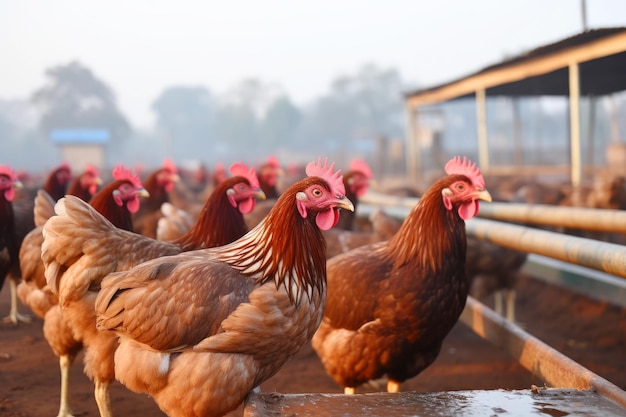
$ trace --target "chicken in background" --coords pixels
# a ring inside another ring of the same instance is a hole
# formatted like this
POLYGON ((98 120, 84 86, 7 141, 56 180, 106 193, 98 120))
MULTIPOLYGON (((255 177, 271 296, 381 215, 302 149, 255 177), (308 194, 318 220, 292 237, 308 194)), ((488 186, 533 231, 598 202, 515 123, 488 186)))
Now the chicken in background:
POLYGON ((212 178, 212 182, 213 188, 217 187, 221 182, 228 178, 228 174, 226 170, 224 165, 221 163, 217 163, 213 172, 212 178))
POLYGON ((156 238, 158 220, 161 216, 161 208, 162 204, 169 201, 168 193, 172 191, 176 184, 180 179, 178 175, 176 167, 171 160, 167 159, 164 162, 162 167, 152 172, 144 182, 144 186, 149 194, 149 198, 143 199, 139 210, 132 215, 133 227, 136 232, 152 238, 156 238))
POLYGON ((371 231, 365 231, 355 230, 356 216, 359 200, 367 191, 372 181, 372 173, 370 168, 364 160, 356 159, 350 163, 348 172, 343 175, 344 186, 346 190, 346 197, 352 201, 356 211, 342 214, 336 227, 323 232, 327 243, 327 256, 328 258, 366 244, 378 241, 371 231))
POLYGON ((222 191, 210 194, 198 216, 194 218, 184 210, 180 209, 169 203, 164 203, 161 210, 163 215, 159 220, 157 230, 157 239, 170 242, 176 241, 191 230, 196 224, 196 236, 207 234, 206 230, 213 230, 220 233, 228 232, 222 236, 210 239, 210 245, 201 247, 220 246, 233 241, 249 231, 242 216, 253 210, 256 205, 257 201, 246 197, 245 192, 252 188, 255 198, 259 200, 265 200, 265 195, 260 188, 258 178, 253 169, 248 169, 247 164, 235 163, 228 169, 233 177, 243 177, 247 178, 249 185, 239 183, 240 179, 233 180, 228 177, 223 178, 214 190, 218 188, 222 191), (228 204, 240 210, 229 209, 228 204), (221 222, 224 227, 214 227, 221 222), (246 200, 246 204, 238 204, 238 202, 246 200), (198 218, 203 220, 196 223, 198 218))
POLYGON ((367 191, 371 185, 373 176, 371 169, 365 161, 357 158, 351 161, 348 172, 343 175, 343 179, 346 190, 346 197, 350 199, 355 206, 355 212, 344 213, 340 218, 337 228, 345 230, 355 230, 357 215, 356 211, 358 207, 358 201, 367 191))
POLYGON ((72 174, 70 166, 66 163, 63 163, 51 171, 47 178, 43 188, 50 196, 55 201, 57 201, 65 195, 72 179, 72 174))
MULTIPOLYGON (((51 297, 50 293, 44 289, 46 283, 43 263, 41 259, 41 246, 43 242, 42 230, 46 221, 54 215, 54 207, 55 201, 45 190, 41 189, 37 193, 34 205, 34 218, 35 228, 25 236, 20 247, 19 255, 21 274, 21 280, 17 287, 17 294, 21 302, 29 307, 38 317, 43 318, 45 314, 56 301, 56 297, 51 297)), ((75 196, 85 201, 89 201, 102 183, 98 169, 91 165, 87 165, 84 171, 72 181, 67 190, 67 194, 75 196)), ((30 317, 18 314, 16 318, 20 321, 31 322, 30 317)))
POLYGON ((400 229, 390 240, 364 246, 329 259, 327 264, 328 292, 326 312, 312 343, 328 374, 349 394, 366 382, 384 377, 388 378, 387 388, 388 392, 398 392, 402 382, 417 375, 434 361, 440 352, 442 342, 457 321, 465 305, 471 282, 466 271, 466 239, 465 222, 478 214, 479 200, 492 201, 479 169, 465 158, 455 157, 444 166, 447 175, 436 182, 428 189, 404 221, 400 229))
MULTIPOLYGON (((20 243, 13 206, 13 200, 15 196, 15 190, 22 186, 15 173, 11 167, 6 165, 0 165, 0 289, 1 289, 7 276, 11 282, 19 278, 20 274, 19 267, 19 251, 20 243)), ((16 322, 18 317, 17 310, 15 310, 16 318, 16 322)), ((13 316, 14 312, 12 307, 11 312, 13 316)))
POLYGON ((98 327, 103 332, 112 331, 119 335, 120 344, 115 355, 115 375, 128 389, 149 394, 168 416, 221 416, 238 407, 249 392, 273 375, 303 346, 309 342, 321 319, 325 305, 326 285, 325 243, 321 232, 337 224, 340 209, 353 210, 352 203, 346 198, 341 176, 325 161, 307 165, 307 177, 285 190, 267 216, 259 225, 237 241, 221 247, 155 259, 124 272, 109 275, 104 279, 97 299, 98 327))
MULTIPOLYGON (((58 417, 68 417, 72 416, 69 404, 69 371, 76 356, 83 348, 82 342, 75 336, 70 324, 64 316, 58 301, 58 295, 47 286, 44 274, 44 266, 41 256, 41 243, 37 247, 32 241, 28 245, 29 237, 40 237, 43 244, 43 224, 54 215, 54 201, 41 189, 35 202, 35 216, 40 226, 28 235, 20 251, 20 259, 23 275, 23 280, 18 287, 18 293, 23 303, 29 306, 34 313, 44 321, 43 328, 44 337, 59 360, 61 376, 61 391, 58 417)), ((132 226, 131 211, 138 208, 139 201, 138 197, 145 196, 145 191, 138 177, 121 165, 112 170, 114 181, 95 194, 90 200, 90 205, 117 227, 129 230, 132 226)), ((94 191, 93 184, 100 184, 99 177, 92 177, 90 181, 83 183, 94 191)), ((97 172, 91 171, 91 176, 97 172)))
POLYGON ((157 232, 156 239, 162 241, 170 242, 175 240, 189 231, 194 226, 195 220, 186 210, 177 207, 171 203, 167 202, 162 204, 161 211, 162 217, 158 219, 157 228, 157 232))
MULTIPOLYGON (((26 235, 36 227, 34 220, 34 203, 37 192, 37 188, 20 194, 20 198, 13 200, 13 210, 16 227, 17 242, 19 250, 26 235)), ((47 176, 42 189, 55 200, 64 196, 72 178, 71 169, 67 163, 63 163, 52 170, 47 176)), ((21 280, 22 273, 17 257, 8 276, 11 303, 9 315, 2 320, 5 322, 10 322, 14 324, 31 321, 29 316, 19 313, 17 287, 21 280)), ((3 282, 5 274, 0 279, 3 282)), ((2 287, 2 282, 0 282, 0 290, 2 287)))
POLYGON ((270 155, 265 162, 258 167, 258 174, 260 186, 266 196, 266 200, 256 206, 254 210, 245 216, 247 226, 251 229, 260 223, 267 215, 272 208, 280 194, 277 185, 280 177, 284 175, 284 171, 281 167, 279 162, 276 157, 270 155))
POLYGON ((263 164, 258 167, 258 175, 261 188, 268 199, 277 199, 280 194, 277 188, 278 178, 284 173, 277 158, 271 155, 263 164))
MULTIPOLYGON (((129 269, 145 261, 160 257, 178 254, 184 251, 217 246, 231 242, 247 233, 243 215, 254 207, 257 198, 263 198, 255 172, 243 164, 233 164, 231 171, 234 176, 221 183, 210 196, 196 224, 189 232, 172 243, 161 242, 142 235, 130 232, 128 228, 116 228, 114 222, 109 222, 94 209, 80 200, 69 196, 62 200, 56 207, 57 214, 44 225, 44 243, 42 247, 42 255, 48 287, 57 294, 63 310, 63 317, 75 335, 85 346, 85 373, 95 382, 95 396, 101 416, 111 416, 109 386, 115 376, 113 357, 117 344, 117 336, 110 332, 96 332, 95 301, 102 279, 109 273, 129 269)), ((119 199, 114 192, 108 200, 109 205, 117 203, 119 199)), ((130 211, 137 212, 138 203, 129 207, 130 211)))

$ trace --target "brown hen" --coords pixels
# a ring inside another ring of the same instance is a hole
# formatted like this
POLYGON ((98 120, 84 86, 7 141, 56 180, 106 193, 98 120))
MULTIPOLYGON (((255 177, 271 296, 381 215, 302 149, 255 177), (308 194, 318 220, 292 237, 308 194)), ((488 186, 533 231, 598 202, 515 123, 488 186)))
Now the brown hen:
POLYGON ((416 375, 432 363, 439 354, 441 343, 458 319, 465 305, 470 283, 465 267, 466 247, 465 221, 478 213, 478 200, 492 200, 489 194, 484 188, 484 181, 476 165, 457 157, 446 164, 446 176, 432 185, 404 221, 400 229, 390 240, 361 247, 329 259, 327 266, 328 280, 328 302, 324 318, 312 341, 313 345, 327 372, 348 393, 353 393, 355 388, 369 381, 388 376, 387 391, 398 392, 400 383, 416 375))
MULTIPOLYGON (((142 235, 130 232, 127 228, 118 228, 78 199, 68 196, 57 205, 58 216, 51 218, 44 227, 44 241, 42 252, 48 286, 58 293, 64 316, 76 336, 86 346, 85 371, 95 383, 95 394, 101 416, 111 416, 108 386, 115 376, 113 357, 117 344, 117 337, 114 333, 96 331, 94 302, 102 280, 108 273, 129 269, 144 261, 163 256, 172 255, 188 250, 214 246, 235 240, 246 232, 243 214, 254 207, 256 196, 262 195, 254 171, 248 171, 246 165, 236 164, 239 168, 232 168, 237 175, 225 181, 216 188, 206 203, 205 208, 195 226, 185 235, 173 243, 160 242, 142 235)), ((106 201, 109 206, 116 205, 120 198, 113 195, 106 201)), ((139 205, 132 205, 131 210, 135 212, 139 205)))
POLYGON ((328 229, 337 223, 340 208, 352 209, 339 175, 325 165, 311 163, 307 171, 310 176, 287 188, 263 222, 240 239, 226 246, 152 260, 123 273, 112 274, 103 281, 97 304, 99 329, 114 331, 121 337, 115 360, 116 375, 121 382, 133 391, 149 393, 168 416, 221 416, 237 407, 251 390, 276 373, 286 361, 310 340, 323 314, 326 290, 325 245, 320 229, 328 229))

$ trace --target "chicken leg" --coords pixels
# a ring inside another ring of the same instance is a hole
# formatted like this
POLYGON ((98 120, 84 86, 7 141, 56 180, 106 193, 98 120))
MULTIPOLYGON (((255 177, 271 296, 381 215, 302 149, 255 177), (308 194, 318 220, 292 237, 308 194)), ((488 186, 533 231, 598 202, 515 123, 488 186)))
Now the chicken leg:
POLYGON ((389 380, 387 384, 387 392, 392 393, 396 393, 400 392, 400 382, 389 380))
POLYGON ((95 382, 95 388, 94 393, 100 414, 100 417, 113 417, 111 410, 109 391, 109 382, 96 379, 95 382))
POLYGON ((3 317, 3 322, 7 323, 12 322, 10 323, 16 324, 19 322, 29 323, 33 320, 30 316, 22 314, 18 312, 18 306, 17 285, 16 281, 10 277, 9 281, 10 287, 10 297, 11 303, 10 312, 9 316, 3 317))
POLYGON ((73 361, 73 357, 69 355, 61 355, 59 358, 59 363, 61 375, 61 384, 60 403, 58 415, 57 417, 74 417, 70 410, 69 403, 69 381, 70 371, 71 365, 73 361))

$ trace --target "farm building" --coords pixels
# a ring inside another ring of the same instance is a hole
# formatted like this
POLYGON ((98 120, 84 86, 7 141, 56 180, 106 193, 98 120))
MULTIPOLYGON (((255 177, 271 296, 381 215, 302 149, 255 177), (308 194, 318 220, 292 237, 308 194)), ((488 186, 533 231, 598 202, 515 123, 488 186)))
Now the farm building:
POLYGON ((50 139, 54 144, 60 148, 61 157, 70 164, 71 169, 75 172, 81 171, 85 165, 90 164, 95 166, 101 169, 105 164, 105 148, 110 139, 109 131, 104 129, 57 129, 50 132, 50 139))
MULTIPOLYGON (((570 177, 573 186, 580 184, 585 167, 609 165, 623 166, 626 161, 626 151, 619 135, 619 124, 613 95, 626 89, 626 28, 601 28, 587 31, 497 63, 467 76, 439 85, 410 92, 404 96, 408 121, 407 138, 407 167, 410 177, 415 178, 432 163, 438 167, 447 149, 446 132, 453 124, 440 105, 455 103, 474 113, 475 131, 465 132, 467 138, 460 147, 474 157, 485 172, 495 173, 512 166, 519 172, 522 168, 531 171, 539 165, 570 177), (545 123, 545 112, 555 105, 561 99, 564 115, 560 129, 570 137, 556 138, 545 123), (508 111, 506 126, 496 133, 495 112, 508 111), (608 117, 601 122, 598 117, 599 100, 608 98, 608 117), (529 120, 527 109, 535 105, 534 120, 529 120), (543 104, 537 108, 537 100, 544 100, 543 104)), ((458 149, 460 144, 454 143, 454 149, 458 149)))

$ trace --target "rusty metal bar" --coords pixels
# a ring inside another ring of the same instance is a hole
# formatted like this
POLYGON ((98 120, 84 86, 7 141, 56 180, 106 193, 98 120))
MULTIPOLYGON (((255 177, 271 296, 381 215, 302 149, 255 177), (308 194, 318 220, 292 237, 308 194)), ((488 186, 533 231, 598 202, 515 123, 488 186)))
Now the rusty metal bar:
POLYGON ((592 389, 622 406, 626 408, 626 392, 607 380, 601 377, 557 351, 504 318, 470 296, 460 319, 465 324, 481 337, 489 341, 496 346, 506 349, 525 368, 539 377, 552 387, 583 389, 592 389))
POLYGON ((481 203, 479 217, 507 221, 546 226, 562 227, 602 232, 626 233, 626 211, 621 210, 599 209, 524 204, 508 203, 481 203))

